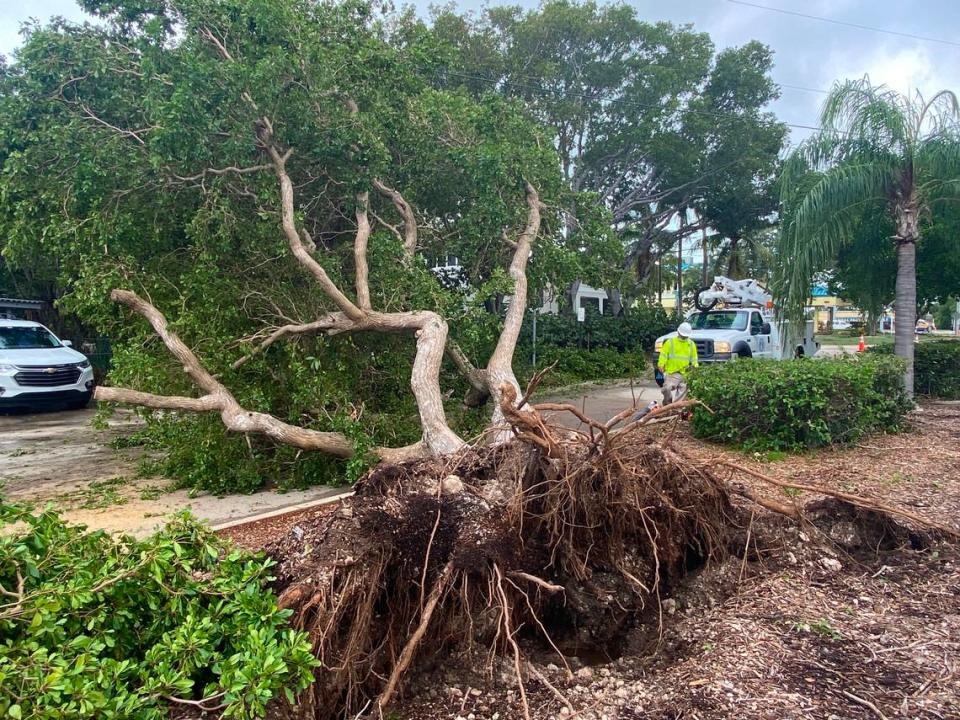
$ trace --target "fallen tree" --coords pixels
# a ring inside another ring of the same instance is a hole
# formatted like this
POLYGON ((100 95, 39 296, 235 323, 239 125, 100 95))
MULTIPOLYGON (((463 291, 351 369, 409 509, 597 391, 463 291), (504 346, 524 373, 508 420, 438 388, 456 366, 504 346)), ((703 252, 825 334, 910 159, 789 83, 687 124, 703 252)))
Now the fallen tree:
POLYGON ((513 668, 525 718, 530 716, 523 690, 527 661, 521 638, 535 638, 566 664, 561 647, 577 644, 612 646, 623 631, 639 622, 658 622, 661 591, 675 584, 692 569, 729 553, 734 516, 723 481, 670 449, 636 423, 620 432, 594 422, 593 434, 551 426, 543 414, 553 406, 519 409, 512 387, 501 391, 501 411, 518 441, 464 449, 450 456, 379 466, 358 484, 354 495, 330 516, 298 530, 268 549, 276 560, 280 606, 291 609, 295 626, 308 632, 323 668, 298 710, 303 717, 378 715, 395 701, 401 680, 414 662, 453 647, 487 647, 490 672, 496 657, 505 656, 513 668))

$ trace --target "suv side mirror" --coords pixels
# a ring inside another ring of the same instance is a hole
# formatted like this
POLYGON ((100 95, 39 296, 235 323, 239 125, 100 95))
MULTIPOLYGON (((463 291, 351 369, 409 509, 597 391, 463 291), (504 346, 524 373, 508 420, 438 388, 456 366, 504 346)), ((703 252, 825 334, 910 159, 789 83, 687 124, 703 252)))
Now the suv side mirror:
POLYGON ((61 344, 66 347, 73 347, 73 343, 69 340, 65 340, 61 339, 61 344))
POLYGON ((771 325, 769 322, 765 322, 761 327, 761 334, 766 335, 770 335, 772 330, 771 325))

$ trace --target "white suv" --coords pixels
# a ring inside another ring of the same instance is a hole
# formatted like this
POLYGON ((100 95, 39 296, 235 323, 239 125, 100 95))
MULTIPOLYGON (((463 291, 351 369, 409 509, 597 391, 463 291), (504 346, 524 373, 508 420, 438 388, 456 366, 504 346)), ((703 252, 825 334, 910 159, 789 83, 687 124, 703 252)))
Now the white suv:
POLYGON ((94 384, 92 366, 85 356, 70 348, 70 341, 61 341, 43 325, 27 321, 0 319, 0 408, 21 408, 30 410, 42 408, 63 407, 78 409, 86 406, 89 402, 94 384))

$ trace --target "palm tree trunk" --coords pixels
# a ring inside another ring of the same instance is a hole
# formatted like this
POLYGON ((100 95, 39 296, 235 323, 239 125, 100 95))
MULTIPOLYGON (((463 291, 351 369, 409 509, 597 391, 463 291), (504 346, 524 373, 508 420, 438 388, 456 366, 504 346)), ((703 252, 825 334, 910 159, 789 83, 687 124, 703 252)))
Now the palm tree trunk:
POLYGON ((897 208, 897 271, 895 291, 895 354, 905 359, 907 364, 903 382, 907 393, 912 399, 914 391, 914 340, 916 320, 916 244, 919 234, 916 209, 909 205, 897 208))

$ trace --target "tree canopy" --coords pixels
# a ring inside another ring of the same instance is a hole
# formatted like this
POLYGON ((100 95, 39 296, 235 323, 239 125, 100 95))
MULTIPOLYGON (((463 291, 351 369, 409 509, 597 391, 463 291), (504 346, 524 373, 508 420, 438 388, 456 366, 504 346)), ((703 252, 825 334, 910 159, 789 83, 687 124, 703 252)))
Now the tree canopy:
MULTIPOLYGON (((518 100, 490 92, 477 98, 463 88, 437 87, 419 65, 417 43, 391 40, 391 24, 364 1, 338 3, 177 0, 145 3, 87 1, 84 6, 104 20, 96 26, 55 21, 34 28, 0 79, 0 160, 2 164, 0 226, 5 262, 16 271, 42 267, 61 308, 115 341, 114 382, 156 393, 190 395, 196 384, 183 374, 183 358, 171 356, 147 326, 130 321, 109 298, 112 289, 129 288, 145 303, 168 314, 169 331, 182 338, 208 373, 232 393, 237 405, 318 431, 341 433, 351 448, 349 462, 362 465, 370 448, 416 442, 421 429, 410 387, 411 336, 318 329, 254 352, 279 330, 343 312, 357 325, 370 306, 380 313, 432 312, 450 322, 460 355, 482 367, 497 345, 503 315, 489 313, 484 301, 517 292, 517 274, 507 272, 529 222, 531 187, 544 202, 529 268, 531 291, 590 275, 609 248, 604 221, 573 234, 564 232, 558 208, 575 201, 558 168, 549 136, 518 100), (456 255, 465 271, 463 282, 442 283, 427 265, 429 256, 456 255)), ((216 417, 155 421, 160 439, 173 447, 167 465, 194 484, 251 488, 291 464, 292 452, 269 442, 225 438, 216 417)), ((314 479, 333 468, 328 461, 295 463, 294 480, 314 479)), ((453 364, 446 366, 444 385, 462 392, 453 364)), ((465 416, 449 421, 470 430, 480 419, 465 416)), ((145 307, 126 295, 117 297, 139 311, 145 307)), ((455 400, 447 412, 465 412, 455 400)))
MULTIPOLYGON (((777 205, 773 184, 787 128, 762 108, 779 93, 770 76, 773 59, 770 50, 756 41, 716 53, 708 35, 666 23, 646 23, 630 6, 551 0, 528 12, 515 7, 489 7, 477 17, 463 16, 448 8, 437 13, 432 22, 433 36, 456 49, 435 72, 452 86, 463 86, 475 93, 497 92, 521 99, 552 133, 565 179, 572 191, 591 191, 608 210, 642 282, 652 271, 656 249, 653 241, 667 231, 675 241, 709 226, 736 242, 753 231, 768 225, 777 205), (688 209, 697 211, 699 222, 677 224, 688 209)), ((578 220, 582 207, 566 208, 578 220)))

